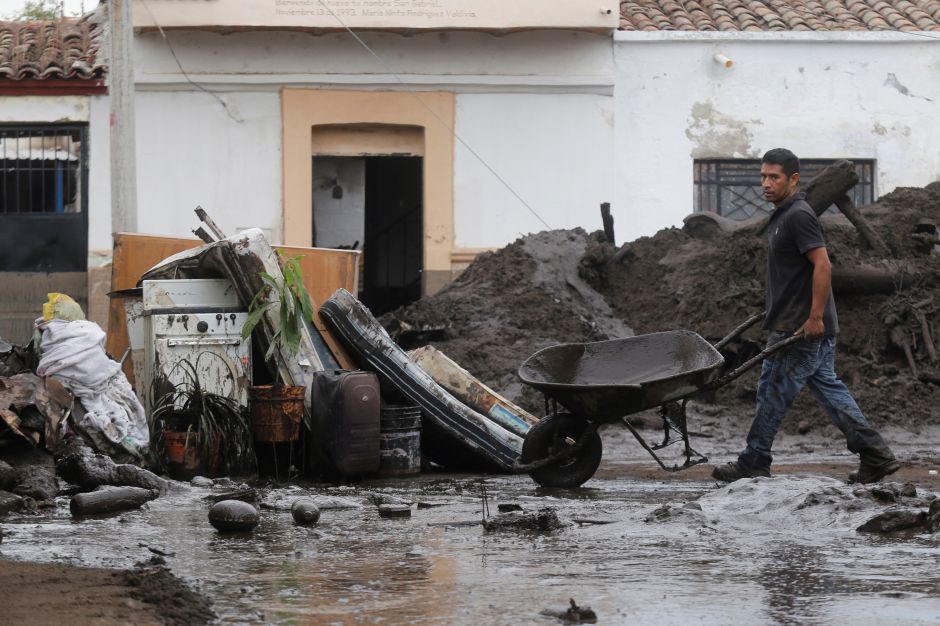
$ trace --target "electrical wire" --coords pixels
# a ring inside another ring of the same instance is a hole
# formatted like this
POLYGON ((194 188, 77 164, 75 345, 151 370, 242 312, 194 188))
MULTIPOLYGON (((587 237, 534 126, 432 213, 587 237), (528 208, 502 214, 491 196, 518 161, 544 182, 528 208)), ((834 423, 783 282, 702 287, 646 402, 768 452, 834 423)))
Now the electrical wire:
POLYGON ((229 117, 234 121, 238 123, 242 123, 245 121, 232 111, 228 104, 218 95, 192 79, 183 67, 170 41, 162 27, 157 20, 150 8, 147 0, 143 0, 142 4, 147 11, 154 25, 156 26, 179 70, 188 83, 209 95, 219 102, 229 117))
MULTIPOLYGON (((457 133, 455 129, 437 114, 416 92, 406 89, 406 92, 414 98, 466 149, 534 216, 550 231, 551 227, 530 204, 526 202, 518 192, 479 154, 457 133)), ((319 4, 325 8, 330 14, 356 41, 360 45, 391 75, 403 86, 407 87, 407 83, 380 58, 371 47, 367 44, 322 0, 318 0, 319 4)))

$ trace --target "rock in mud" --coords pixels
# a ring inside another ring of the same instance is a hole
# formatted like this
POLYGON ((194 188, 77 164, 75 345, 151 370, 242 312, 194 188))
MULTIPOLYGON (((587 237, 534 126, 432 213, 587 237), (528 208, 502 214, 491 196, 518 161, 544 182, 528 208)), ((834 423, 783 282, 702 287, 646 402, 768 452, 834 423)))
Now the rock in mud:
POLYGON ((496 506, 499 513, 504 513, 523 510, 522 506, 516 503, 500 503, 496 506))
POLYGON ((14 484, 11 490, 18 495, 32 498, 38 501, 51 500, 58 494, 59 486, 54 471, 51 467, 40 465, 32 465, 18 468, 16 469, 14 484))
POLYGON ((908 509, 892 509, 881 513, 866 522, 857 528, 857 532, 876 533, 889 533, 903 530, 912 529, 924 526, 927 519, 927 512, 908 509))
POLYGON ((190 484, 192 487, 201 488, 211 488, 214 484, 213 480, 209 478, 201 476, 196 476, 191 479, 190 484))
POLYGON ((251 531, 256 527, 260 519, 259 511, 249 503, 239 500, 224 500, 213 505, 209 510, 208 517, 210 524, 221 532, 242 531, 251 531))
POLYGON ((797 427, 798 434, 804 435, 810 432, 813 428, 813 424, 807 420, 800 420, 797 427))
POLYGON ((92 492, 82 493, 73 496, 70 502, 70 511, 73 516, 95 515, 135 509, 159 496, 160 491, 135 487, 102 486, 92 492))
POLYGON ((523 531, 536 531, 540 532, 557 530, 566 527, 565 523, 560 520, 555 509, 547 507, 534 512, 516 511, 499 514, 483 521, 484 529, 489 532, 506 530, 523 531))
POLYGON ((25 501, 23 497, 6 491, 0 491, 0 516, 3 516, 9 513, 21 511, 25 506, 25 501))
POLYGON ((66 482, 90 489, 105 485, 120 486, 131 486, 146 489, 155 489, 165 494, 169 486, 167 482, 151 472, 130 464, 116 464, 107 456, 95 453, 92 449, 72 439, 62 446, 58 452, 56 460, 56 471, 66 482))
POLYGON ((917 491, 916 486, 912 483, 908 482, 903 484, 900 491, 900 495, 904 497, 913 498, 917 497, 917 491))
POLYGON ((316 504, 311 500, 296 500, 291 507, 291 514, 296 524, 301 525, 312 525, 317 523, 320 518, 320 511, 316 504))
POLYGON ((382 504, 378 506, 378 510, 380 517, 387 518, 407 518, 411 516, 411 509, 410 505, 398 504, 382 504))

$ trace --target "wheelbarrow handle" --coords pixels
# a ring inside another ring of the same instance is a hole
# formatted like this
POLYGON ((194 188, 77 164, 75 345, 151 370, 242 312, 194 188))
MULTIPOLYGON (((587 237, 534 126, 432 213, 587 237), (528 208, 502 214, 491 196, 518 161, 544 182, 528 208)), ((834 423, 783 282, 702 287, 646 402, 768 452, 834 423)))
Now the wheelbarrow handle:
POLYGON ((714 345, 715 350, 720 350, 731 341, 739 336, 755 324, 763 320, 766 316, 766 312, 762 312, 753 316, 734 329, 726 336, 714 345))
POLYGON ((804 340, 803 334, 798 334, 770 346, 735 369, 702 388, 702 390, 712 390, 726 385, 751 369, 757 364, 777 352, 789 347, 798 342, 804 340))

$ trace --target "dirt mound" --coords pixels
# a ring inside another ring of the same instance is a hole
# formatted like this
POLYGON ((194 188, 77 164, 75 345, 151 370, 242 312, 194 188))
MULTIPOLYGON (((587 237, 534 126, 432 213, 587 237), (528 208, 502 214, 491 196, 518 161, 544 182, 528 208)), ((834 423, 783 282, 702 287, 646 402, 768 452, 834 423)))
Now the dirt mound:
POLYGON ((485 382, 514 400, 524 402, 532 410, 541 410, 541 401, 518 381, 516 371, 523 360, 539 349, 559 343, 591 341, 632 335, 631 329, 612 313, 604 298, 578 273, 582 257, 596 240, 580 229, 569 231, 546 231, 520 239, 500 250, 481 255, 452 283, 436 294, 384 316, 381 321, 405 349, 431 343, 485 382), (440 329, 429 342, 423 340, 424 335, 412 336, 399 330, 403 327, 440 329))
MULTIPOLYGON (((935 347, 940 317, 940 247, 914 234, 940 222, 940 194, 931 189, 901 188, 881 198, 878 203, 859 209, 892 250, 890 258, 876 258, 865 246, 854 227, 843 216, 824 216, 822 220, 835 277, 860 267, 890 278, 888 293, 872 293, 871 284, 849 284, 835 294, 840 323, 838 372, 852 389, 864 411, 877 421, 885 420, 910 426, 929 418, 940 397, 938 386, 915 377, 900 344, 910 343, 912 361, 921 377, 936 381, 937 363, 932 361, 925 337, 929 334, 935 347)), ((621 263, 602 259, 594 268, 599 278, 597 284, 615 311, 640 333, 687 327, 709 338, 719 338, 741 321, 763 309, 766 244, 751 228, 743 227, 728 233, 711 230, 707 236, 693 236, 688 229, 667 229, 628 244, 620 251, 621 263)), ((718 396, 722 402, 752 402, 757 374, 750 374, 718 396)), ((795 411, 811 423, 829 422, 806 392, 798 401, 795 411)), ((764 337, 758 328, 745 337, 754 343, 747 349, 739 346, 743 355, 750 354, 764 337)))
MULTIPOLYGON (((541 410, 538 394, 524 392, 515 374, 519 364, 535 350, 555 343, 589 341, 630 334, 625 324, 639 333, 685 328, 715 340, 764 307, 765 241, 751 226, 723 223, 721 228, 668 228, 615 249, 600 233, 588 234, 581 230, 543 232, 520 239, 502 250, 480 256, 455 282, 437 294, 384 317, 386 325, 438 326, 445 329, 432 343, 491 386, 533 410, 541 410)), ((879 279, 847 281, 836 293, 840 322, 838 369, 874 422, 888 421, 910 426, 937 417, 931 414, 940 399, 940 370, 934 361, 940 322, 940 245, 934 243, 932 225, 940 224, 940 185, 923 188, 900 188, 860 210, 892 251, 888 258, 877 258, 861 240, 856 229, 841 214, 822 218, 835 275, 860 269, 879 279)), ((742 407, 753 403, 756 373, 748 374, 716 397, 720 403, 742 407)), ((801 420, 820 424, 829 422, 807 393, 796 404, 801 420)), ((757 349, 764 337, 761 329, 753 329, 734 349, 743 357, 757 349)))

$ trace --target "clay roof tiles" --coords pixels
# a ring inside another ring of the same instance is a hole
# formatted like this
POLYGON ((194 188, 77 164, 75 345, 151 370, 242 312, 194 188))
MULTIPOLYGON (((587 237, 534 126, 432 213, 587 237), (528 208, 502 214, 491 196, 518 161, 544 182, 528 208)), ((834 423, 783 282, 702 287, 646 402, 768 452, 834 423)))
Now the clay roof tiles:
POLYGON ((0 80, 52 79, 96 80, 104 76, 106 69, 101 48, 104 43, 104 17, 98 10, 79 18, 64 18, 59 20, 18 22, 0 21, 0 80))
POLYGON ((620 3, 620 29, 631 31, 670 30, 695 31, 786 31, 790 30, 837 31, 940 31, 940 0, 898 0, 890 2, 883 0, 625 0, 620 3))

